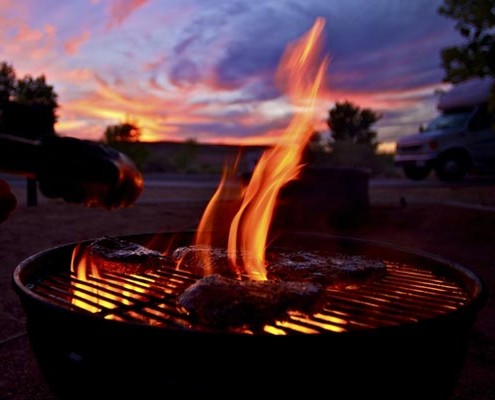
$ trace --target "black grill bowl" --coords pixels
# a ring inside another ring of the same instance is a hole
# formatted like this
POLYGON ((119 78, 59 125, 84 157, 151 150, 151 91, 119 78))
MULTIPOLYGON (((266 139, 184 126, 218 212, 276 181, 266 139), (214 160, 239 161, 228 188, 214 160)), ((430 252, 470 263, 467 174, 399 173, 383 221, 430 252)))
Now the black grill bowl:
MULTIPOLYGON (((249 393, 261 396, 269 394, 287 395, 299 393, 332 399, 383 398, 392 399, 448 399, 455 387, 459 374, 463 367, 471 329, 478 312, 484 306, 485 290, 479 277, 466 268, 437 256, 375 242, 311 233, 286 233, 277 239, 273 245, 293 248, 334 250, 341 253, 365 255, 429 269, 462 287, 467 294, 467 302, 454 310, 414 322, 340 333, 298 334, 279 336, 264 334, 241 334, 218 330, 204 330, 181 328, 167 328, 145 324, 114 321, 59 305, 51 299, 36 292, 36 283, 50 275, 69 268, 74 243, 50 249, 27 258, 14 269, 13 284, 25 311, 30 342, 44 376, 57 398, 66 399, 113 398, 160 399, 173 398, 178 394, 210 394, 233 397, 249 393)), ((170 232, 157 235, 145 234, 124 237, 146 245, 154 236, 153 245, 158 249, 172 238, 177 246, 191 243, 193 232, 170 232)))

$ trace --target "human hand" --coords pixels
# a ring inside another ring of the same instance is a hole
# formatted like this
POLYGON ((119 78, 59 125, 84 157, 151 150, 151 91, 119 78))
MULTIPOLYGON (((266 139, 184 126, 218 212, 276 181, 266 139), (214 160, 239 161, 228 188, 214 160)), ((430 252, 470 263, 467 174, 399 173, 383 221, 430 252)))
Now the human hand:
POLYGON ((37 175, 40 191, 47 197, 51 198, 62 197, 66 202, 82 203, 90 207, 103 207, 109 209, 130 206, 136 201, 143 189, 143 179, 140 172, 132 161, 125 155, 108 146, 99 143, 67 137, 54 137, 45 141, 42 146, 42 155, 40 159, 40 166, 37 175))

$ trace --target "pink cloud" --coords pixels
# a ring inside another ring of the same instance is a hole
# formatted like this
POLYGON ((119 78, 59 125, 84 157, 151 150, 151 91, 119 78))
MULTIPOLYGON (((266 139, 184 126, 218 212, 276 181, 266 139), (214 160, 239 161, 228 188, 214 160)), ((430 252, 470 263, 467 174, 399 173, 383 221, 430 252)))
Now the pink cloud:
POLYGON ((46 60, 53 54, 55 50, 57 37, 56 36, 57 32, 55 27, 50 24, 46 24, 43 28, 37 29, 31 28, 27 23, 17 20, 15 24, 10 24, 10 32, 7 30, 0 30, 0 39, 2 42, 2 49, 3 57, 13 64, 19 76, 21 76, 26 73, 37 75, 39 69, 44 69, 46 60))
POLYGON ((23 25, 18 28, 17 33, 14 38, 14 41, 29 42, 36 42, 40 41, 43 37, 43 32, 39 30, 33 29, 26 25, 23 25))
POLYGON ((85 43, 89 38, 91 34, 87 31, 85 31, 78 36, 71 38, 64 43, 64 49, 67 54, 72 55, 76 55, 81 45, 85 43))
POLYGON ((108 28, 121 25, 125 20, 129 18, 131 14, 144 5, 149 1, 147 0, 113 0, 111 4, 109 9, 110 17, 108 28))
POLYGON ((151 89, 160 91, 164 91, 165 89, 159 82, 158 84, 157 78, 155 75, 148 80, 148 84, 151 89))

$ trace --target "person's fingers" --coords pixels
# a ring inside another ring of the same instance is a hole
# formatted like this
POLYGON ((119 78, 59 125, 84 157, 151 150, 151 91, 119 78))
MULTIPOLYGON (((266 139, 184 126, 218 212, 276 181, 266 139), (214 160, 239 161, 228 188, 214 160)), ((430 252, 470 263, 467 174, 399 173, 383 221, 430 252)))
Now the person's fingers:
POLYGON ((106 196, 104 207, 109 208, 128 207, 134 203, 140 195, 143 189, 143 179, 141 173, 135 166, 132 161, 122 154, 117 163, 120 174, 118 183, 108 193, 107 198, 106 196))
POLYGON ((81 203, 89 207, 103 207, 109 209, 129 206, 134 203, 142 192, 143 182, 141 173, 131 159, 114 149, 99 143, 77 140, 73 138, 59 138, 47 142, 38 177, 40 190, 46 197, 62 197, 66 202, 81 203))

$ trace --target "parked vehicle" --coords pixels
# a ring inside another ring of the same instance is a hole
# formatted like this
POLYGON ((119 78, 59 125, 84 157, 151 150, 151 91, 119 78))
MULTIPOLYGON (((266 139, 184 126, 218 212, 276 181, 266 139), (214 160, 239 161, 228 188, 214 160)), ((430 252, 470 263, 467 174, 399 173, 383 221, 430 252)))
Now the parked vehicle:
POLYGON ((398 140, 394 160, 395 165, 402 167, 405 174, 408 178, 415 180, 425 179, 434 170, 439 179, 445 181, 460 181, 469 173, 495 173, 495 114, 489 111, 488 104, 489 93, 495 82, 493 79, 486 78, 467 81, 454 86, 451 90, 440 96, 437 106, 439 115, 421 128, 419 133, 402 137, 398 140))

